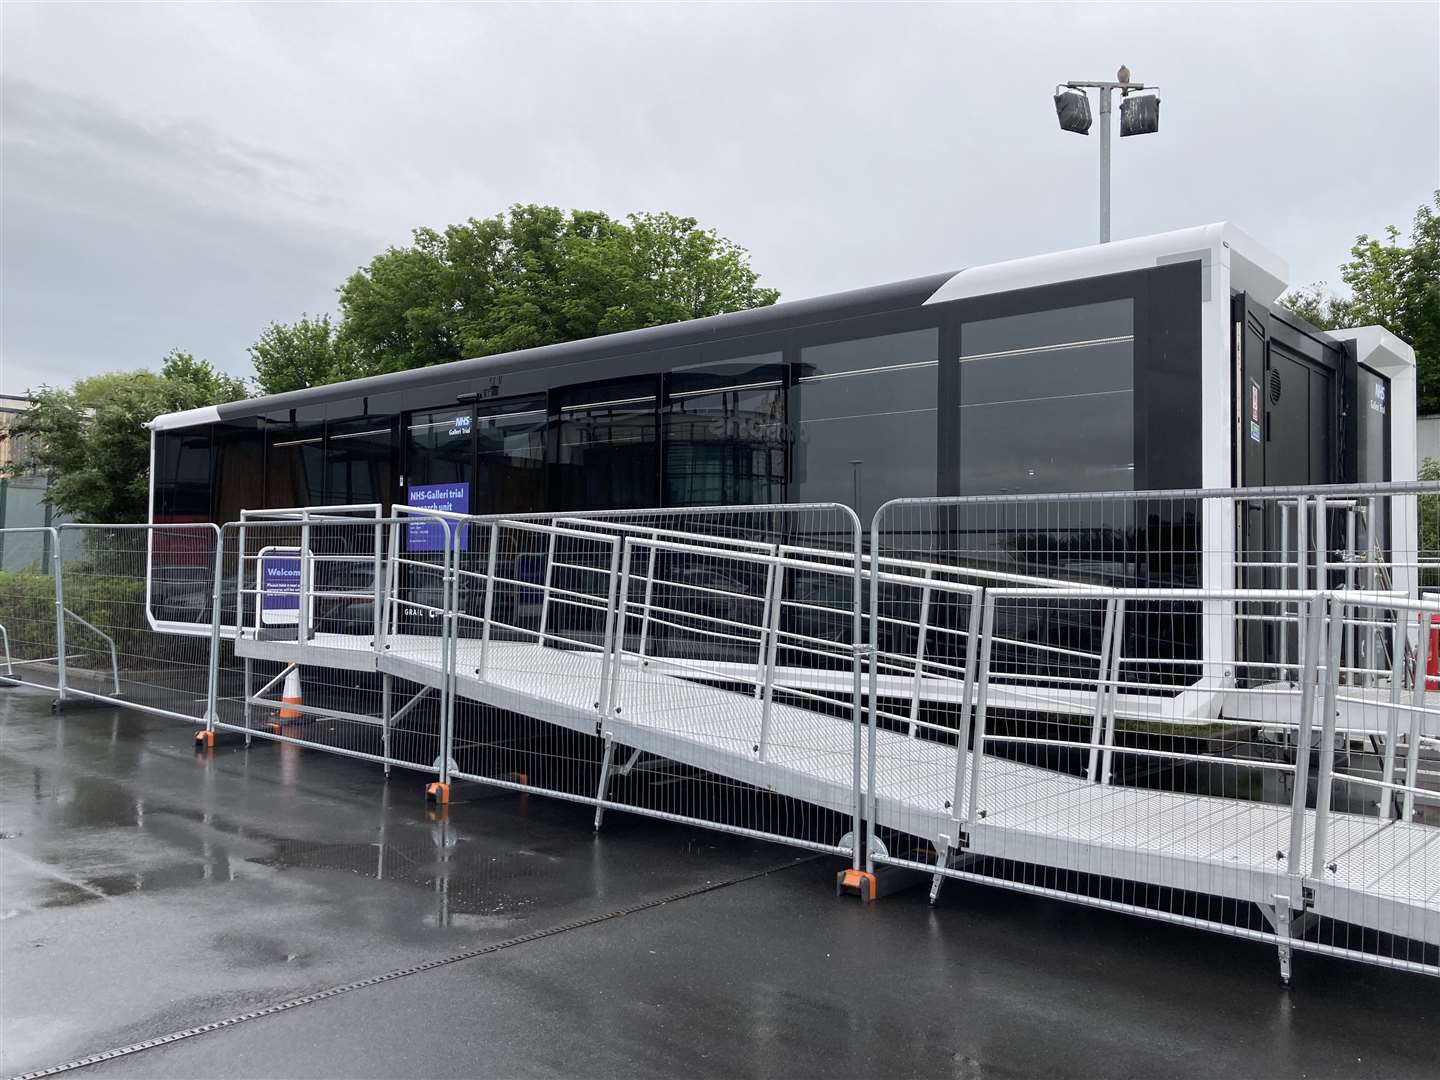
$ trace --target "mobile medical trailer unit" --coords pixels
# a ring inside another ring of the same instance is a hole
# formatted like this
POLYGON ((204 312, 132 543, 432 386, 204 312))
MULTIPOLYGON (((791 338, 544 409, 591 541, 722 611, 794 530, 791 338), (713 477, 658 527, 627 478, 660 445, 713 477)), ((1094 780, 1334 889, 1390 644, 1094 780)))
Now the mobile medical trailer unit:
MULTIPOLYGON (((1275 303, 1287 284, 1286 264, 1234 226, 1221 223, 1021 259, 759 309, 384 375, 157 417, 152 425, 151 522, 224 522, 265 508, 370 504, 438 505, 473 514, 834 501, 851 505, 865 523, 887 499, 933 496, 1027 496, 1079 492, 1141 492, 1413 480, 1416 377, 1410 347, 1378 328, 1323 334, 1275 303)), ((1232 588, 1240 564, 1291 561, 1276 502, 1166 500, 1115 502, 1139 547, 1106 572, 1049 562, 1042 577, 1155 586, 1232 588)), ((209 610, 194 610, 194 555, 177 546, 151 554, 148 613, 157 629, 201 633, 209 610)), ((1273 654, 1278 645, 1205 619, 1205 640, 1190 645, 1191 672, 1228 672, 1236 658, 1273 654)), ((1394 498, 1376 531, 1388 544, 1414 552, 1415 515, 1394 498)), ((1410 568, 1395 566, 1393 588, 1411 591, 1410 568)))

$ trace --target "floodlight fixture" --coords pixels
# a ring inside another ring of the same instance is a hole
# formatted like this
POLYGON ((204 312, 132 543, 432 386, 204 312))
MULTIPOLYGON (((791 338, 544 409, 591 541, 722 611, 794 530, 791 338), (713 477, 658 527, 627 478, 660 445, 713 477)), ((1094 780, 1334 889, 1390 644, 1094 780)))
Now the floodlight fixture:
POLYGON ((1088 94, 1082 90, 1058 87, 1053 98, 1061 130, 1087 135, 1092 125, 1092 115, 1088 94))
POLYGON ((1092 122, 1088 89, 1099 90, 1100 136, 1100 243, 1110 241, 1110 161, 1112 92, 1121 91, 1121 137, 1158 132, 1160 98, 1154 93, 1142 94, 1136 92, 1158 88, 1132 81, 1129 67, 1123 65, 1118 69, 1116 81, 1068 81, 1057 86, 1053 97, 1061 130, 1088 135, 1092 122))

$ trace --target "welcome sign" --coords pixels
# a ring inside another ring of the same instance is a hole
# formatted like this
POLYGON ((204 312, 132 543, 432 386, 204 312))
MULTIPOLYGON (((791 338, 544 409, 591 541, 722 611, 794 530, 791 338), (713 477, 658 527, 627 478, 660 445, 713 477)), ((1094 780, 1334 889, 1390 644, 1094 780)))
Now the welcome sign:
POLYGON ((267 555, 261 555, 260 563, 261 583, 261 622, 265 625, 297 625, 299 621, 301 562, 298 556, 267 555))

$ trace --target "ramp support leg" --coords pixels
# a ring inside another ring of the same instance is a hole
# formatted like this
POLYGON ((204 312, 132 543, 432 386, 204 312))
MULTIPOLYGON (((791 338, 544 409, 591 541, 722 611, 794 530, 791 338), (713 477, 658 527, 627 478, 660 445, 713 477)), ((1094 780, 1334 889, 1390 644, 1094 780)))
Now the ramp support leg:
POLYGON ((594 820, 594 830, 598 832, 602 824, 604 812, 604 801, 608 786, 614 751, 614 744, 613 737, 607 732, 604 736, 605 747, 601 767, 601 771, 596 795, 597 803, 594 820))
POLYGON ((952 849, 952 842, 949 836, 942 834, 937 837, 935 845, 936 857, 935 870, 932 877, 929 893, 929 903, 932 907, 937 903, 945 878, 944 871, 950 860, 950 853, 952 849))
POLYGON ((248 750, 252 744, 252 737, 251 733, 253 709, 252 695, 253 675, 253 660, 247 656, 243 663, 244 673, 244 724, 246 729, 245 740, 245 745, 248 750))
POLYGON ((1308 890, 1305 899, 1298 902, 1287 894, 1274 894, 1274 905, 1260 905, 1261 911, 1277 935, 1277 950, 1280 980, 1283 987, 1290 988, 1293 971, 1293 951, 1292 938, 1297 933, 1303 934, 1314 915, 1307 909, 1310 902, 1308 890))
POLYGON ((385 778, 389 777, 391 773, 390 735, 392 700, 392 676, 387 673, 382 675, 382 755, 385 759, 383 767, 385 778))
POLYGON ((945 877, 938 867, 933 875, 929 893, 929 905, 934 906, 937 902, 945 877))

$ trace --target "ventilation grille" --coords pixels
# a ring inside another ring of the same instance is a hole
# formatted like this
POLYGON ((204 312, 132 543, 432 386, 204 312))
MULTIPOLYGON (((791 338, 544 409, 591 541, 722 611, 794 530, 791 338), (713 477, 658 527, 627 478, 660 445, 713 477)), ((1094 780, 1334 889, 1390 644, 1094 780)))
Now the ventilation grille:
POLYGON ((1277 404, 1281 398, 1282 388, 1282 382, 1278 371, 1271 370, 1269 377, 1269 400, 1272 405, 1277 404))

